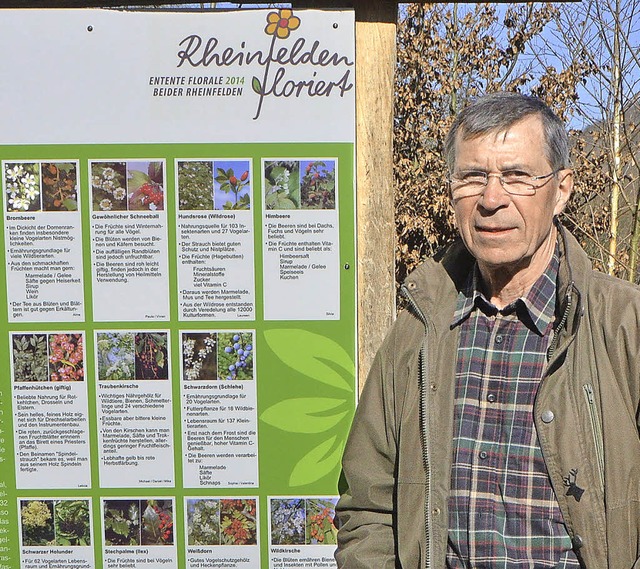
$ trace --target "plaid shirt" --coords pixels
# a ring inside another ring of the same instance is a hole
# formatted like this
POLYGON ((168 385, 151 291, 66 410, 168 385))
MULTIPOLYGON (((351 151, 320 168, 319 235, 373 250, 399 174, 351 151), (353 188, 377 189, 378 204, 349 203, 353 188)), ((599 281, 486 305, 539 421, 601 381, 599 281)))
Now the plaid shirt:
POLYGON ((546 369, 546 351, 553 332, 558 256, 557 250, 548 267, 526 295, 499 311, 479 290, 480 277, 477 266, 459 297, 452 327, 460 326, 455 395, 453 457, 449 514, 449 538, 446 567, 452 569, 466 568, 501 569, 579 568, 579 564, 571 548, 571 541, 548 476, 533 421, 533 405, 537 389, 546 369))

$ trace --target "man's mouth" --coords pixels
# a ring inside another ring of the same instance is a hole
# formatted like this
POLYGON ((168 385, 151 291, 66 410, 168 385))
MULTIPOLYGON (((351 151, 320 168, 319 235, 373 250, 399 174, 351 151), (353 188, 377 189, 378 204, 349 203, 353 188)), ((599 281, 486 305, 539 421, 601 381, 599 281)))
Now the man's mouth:
POLYGON ((498 234, 506 232, 515 228, 511 227, 504 227, 484 226, 476 226, 476 230, 483 233, 498 234))

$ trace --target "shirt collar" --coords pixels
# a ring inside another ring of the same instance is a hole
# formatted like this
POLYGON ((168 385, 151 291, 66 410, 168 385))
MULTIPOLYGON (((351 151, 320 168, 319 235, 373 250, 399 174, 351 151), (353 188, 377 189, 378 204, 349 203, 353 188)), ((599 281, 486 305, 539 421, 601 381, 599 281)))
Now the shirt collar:
POLYGON ((457 304, 453 317, 451 328, 455 327, 463 321, 477 308, 490 317, 499 313, 505 315, 515 313, 520 320, 540 335, 544 335, 552 323, 555 315, 556 293, 556 286, 559 264, 559 249, 557 243, 553 255, 545 271, 534 283, 525 296, 518 299, 500 310, 487 299, 481 290, 481 275, 476 262, 464 285, 458 294, 457 304))

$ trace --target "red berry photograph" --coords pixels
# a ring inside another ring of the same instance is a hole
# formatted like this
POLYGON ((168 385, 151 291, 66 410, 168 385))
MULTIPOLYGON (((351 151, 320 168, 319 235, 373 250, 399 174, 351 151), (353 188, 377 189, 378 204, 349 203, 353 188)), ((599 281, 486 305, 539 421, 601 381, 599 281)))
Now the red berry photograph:
POLYGON ((128 209, 131 211, 159 211, 164 210, 164 164, 160 161, 136 161, 134 162, 127 162, 127 183, 128 209))
POLYGON ((249 160, 214 160, 214 208, 217 210, 249 210, 251 198, 251 187, 250 164, 249 160))

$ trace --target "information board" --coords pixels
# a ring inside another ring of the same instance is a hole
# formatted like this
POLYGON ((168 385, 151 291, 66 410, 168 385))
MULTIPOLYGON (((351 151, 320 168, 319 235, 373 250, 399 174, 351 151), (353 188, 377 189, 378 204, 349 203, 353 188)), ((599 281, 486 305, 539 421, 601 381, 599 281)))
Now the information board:
POLYGON ((342 451, 355 405, 356 305, 354 163, 354 12, 275 9, 207 13, 125 12, 102 10, 4 10, 0 22, 0 78, 4 87, 0 124, 2 209, 0 285, 0 569, 277 568, 332 567, 336 538, 334 519, 342 451))

